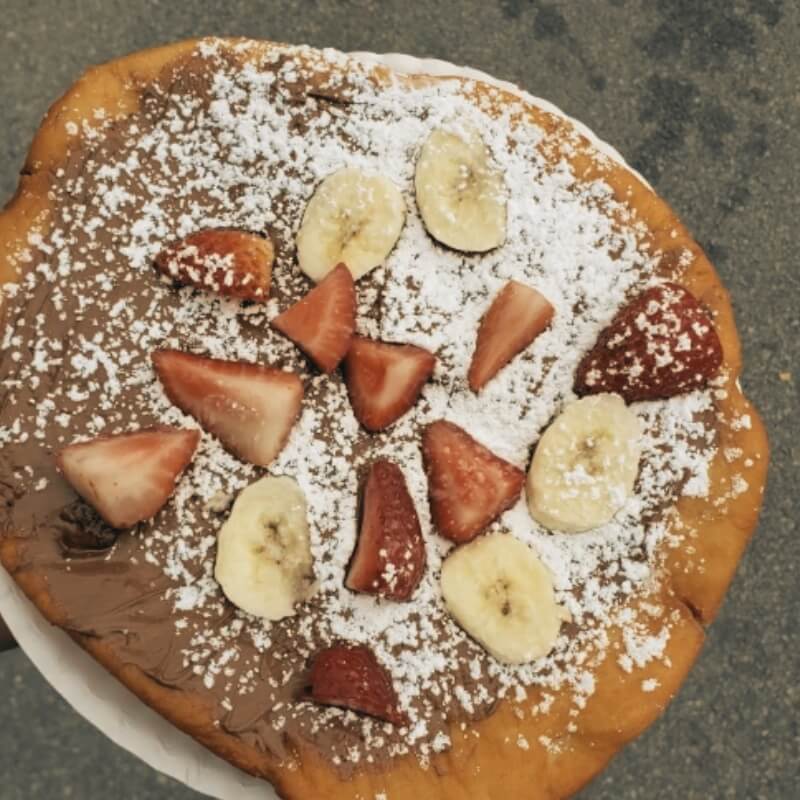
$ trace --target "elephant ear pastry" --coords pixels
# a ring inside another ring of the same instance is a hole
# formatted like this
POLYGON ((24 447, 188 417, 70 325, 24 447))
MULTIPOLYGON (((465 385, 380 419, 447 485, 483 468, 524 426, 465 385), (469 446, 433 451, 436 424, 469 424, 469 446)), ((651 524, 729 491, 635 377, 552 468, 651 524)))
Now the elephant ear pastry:
MULTIPOLYGON (((114 676, 150 707, 225 761, 272 784, 288 800, 519 798, 553 800, 574 794, 661 713, 686 678, 756 523, 768 461, 765 429, 739 387, 740 350, 727 293, 707 258, 668 206, 607 146, 551 106, 491 79, 403 56, 367 60, 327 50, 239 39, 202 39, 149 50, 91 69, 50 109, 34 139, 16 194, 0 213, 0 561, 46 619, 64 630, 105 669, 63 679, 95 683, 114 676)), ((668 796, 655 771, 651 794, 668 796)))

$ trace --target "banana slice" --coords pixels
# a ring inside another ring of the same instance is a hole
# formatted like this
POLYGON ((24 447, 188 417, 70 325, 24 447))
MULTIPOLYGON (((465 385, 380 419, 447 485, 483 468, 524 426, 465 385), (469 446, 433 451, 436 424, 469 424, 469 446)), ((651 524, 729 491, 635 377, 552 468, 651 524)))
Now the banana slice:
POLYGON ((228 599, 239 608, 251 614, 270 620, 279 620, 295 613, 295 605, 309 597, 312 591, 313 575, 305 497, 295 481, 287 477, 265 477, 248 486, 238 495, 228 518, 219 532, 215 570, 215 577, 228 599))
POLYGON ((479 133, 474 128, 467 128, 462 135, 442 129, 435 129, 424 144, 416 166, 415 181, 417 204, 426 228, 433 238, 450 247, 464 252, 484 252, 504 244, 506 231, 506 194, 503 174, 492 165, 489 152, 479 133))
POLYGON ((446 606, 459 625, 499 661, 510 664, 520 664, 532 661, 549 653, 557 639, 562 622, 569 614, 555 602, 551 575, 534 551, 508 533, 494 533, 477 539, 455 550, 443 563, 441 575, 441 589, 446 606))
POLYGON ((547 528, 568 532, 586 531, 609 522, 622 507, 633 490, 641 454, 641 428, 639 420, 618 395, 605 393, 586 397, 570 404, 543 434, 537 446, 527 478, 527 500, 532 517, 547 528))
POLYGON ((356 280, 384 262, 397 241, 405 220, 405 203, 398 188, 386 177, 369 174, 354 168, 344 168, 325 178, 317 188, 306 208, 296 242, 300 268, 315 282, 319 282, 339 263, 345 263, 356 280))

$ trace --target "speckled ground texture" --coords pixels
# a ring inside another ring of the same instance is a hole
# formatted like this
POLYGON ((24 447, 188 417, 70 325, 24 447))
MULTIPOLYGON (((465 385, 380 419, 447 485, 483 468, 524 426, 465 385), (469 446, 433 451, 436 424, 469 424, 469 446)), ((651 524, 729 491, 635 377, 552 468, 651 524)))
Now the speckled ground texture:
MULTIPOLYGON (((746 357, 743 384, 767 420, 774 454, 762 522, 696 667, 664 717, 618 757, 604 774, 580 795, 583 800, 675 798, 794 799, 800 792, 800 587, 800 533, 796 519, 800 456, 797 391, 800 380, 800 268, 797 251, 800 126, 800 4, 795 0, 585 0, 548 3, 530 0, 336 2, 328 0, 205 3, 120 0, 2 0, 0 47, 0 199, 13 193, 26 148, 45 109, 88 65, 171 40, 206 34, 242 35, 351 50, 398 51, 470 65, 519 84, 582 120, 625 155, 675 208, 710 255, 732 293, 746 357)), ((43 681, 22 652, 0 654, 0 800, 116 797, 120 800, 200 797, 139 763, 85 723, 43 681)))

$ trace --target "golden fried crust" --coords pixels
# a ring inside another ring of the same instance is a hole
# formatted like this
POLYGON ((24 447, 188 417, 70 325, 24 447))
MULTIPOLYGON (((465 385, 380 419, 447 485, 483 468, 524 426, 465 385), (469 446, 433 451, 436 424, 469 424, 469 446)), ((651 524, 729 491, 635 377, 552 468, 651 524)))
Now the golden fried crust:
MULTIPOLYGON (((664 576, 651 596, 628 601, 638 623, 656 632, 668 621, 672 631, 663 656, 627 673, 613 655, 622 632, 610 628, 608 654, 597 670, 595 688, 580 716, 572 717, 569 697, 557 694, 548 712, 532 716, 528 711, 538 698, 529 696, 523 707, 506 699, 488 719, 451 730, 453 746, 423 768, 414 756, 395 759, 385 770, 363 770, 345 782, 317 752, 298 744, 292 761, 282 763, 214 726, 211 706, 198 694, 168 688, 120 660, 108 642, 74 633, 73 638, 147 704, 223 758, 251 774, 270 779, 284 798, 371 799, 383 791, 392 800, 427 798, 489 800, 551 800, 571 795, 592 778, 625 743, 641 733, 663 710, 685 678, 705 638, 701 624, 713 620, 758 518, 769 455, 764 427, 738 386, 741 354, 729 298, 712 265, 667 205, 626 168, 599 155, 586 138, 577 137, 568 121, 530 105, 525 113, 547 133, 541 148, 557 152, 568 138, 573 146, 564 153, 581 179, 601 178, 648 229, 652 250, 661 251, 664 268, 672 271, 691 252, 692 261, 678 279, 711 310, 723 347, 727 382, 716 404, 723 421, 749 416, 750 426, 719 425, 720 447, 711 468, 711 489, 707 498, 681 498, 678 508, 683 545, 663 552, 664 576), (730 491, 736 469, 724 459, 724 448, 738 448, 754 463, 747 473, 748 489, 734 496, 730 491), (645 680, 653 691, 641 691, 645 680)), ((65 124, 90 119, 96 107, 119 119, 138 109, 139 89, 188 56, 198 43, 192 40, 138 53, 87 71, 48 112, 32 144, 17 192, 0 216, 0 280, 12 278, 18 269, 17 255, 33 228, 47 228, 49 176, 65 159, 71 142, 65 124)), ((35 569, 19 569, 24 540, 7 537, 0 542, 0 560, 45 617, 55 625, 64 625, 66 613, 53 602, 45 580, 35 569)), ((275 46, 268 43, 250 43, 240 58, 257 57, 275 46)), ((478 95, 486 91, 482 84, 468 84, 468 90, 478 95)), ((500 104, 512 96, 502 92, 494 95, 500 104)), ((407 79, 414 84, 437 79, 416 77, 407 79)))

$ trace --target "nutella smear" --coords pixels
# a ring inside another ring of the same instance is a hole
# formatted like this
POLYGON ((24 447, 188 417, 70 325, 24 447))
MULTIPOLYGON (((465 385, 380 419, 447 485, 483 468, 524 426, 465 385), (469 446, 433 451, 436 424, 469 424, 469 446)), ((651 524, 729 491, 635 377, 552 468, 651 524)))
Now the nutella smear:
MULTIPOLYGON (((295 740, 310 743, 342 770, 409 752, 424 756, 447 748, 449 724, 486 716, 501 697, 524 701, 527 686, 568 694, 579 709, 593 690, 593 667, 604 654, 606 627, 619 621, 624 598, 644 591, 657 577, 654 561, 678 495, 705 495, 714 443, 712 390, 632 406, 646 431, 636 491, 613 521, 589 534, 551 534, 531 519, 523 497, 490 528, 511 533, 532 547, 553 574, 557 601, 571 616, 550 655, 524 666, 501 665, 465 634, 445 612, 439 587, 440 563, 452 546, 432 530, 418 434, 425 423, 442 418, 455 422, 500 456, 525 469, 543 428, 571 399, 575 366, 629 294, 663 276, 642 230, 604 182, 577 180, 565 158, 538 149, 546 133, 531 123, 513 124, 523 106, 468 98, 470 85, 455 80, 417 87, 376 81, 338 54, 289 47, 272 50, 262 63, 239 64, 233 47, 209 41, 164 80, 141 87, 141 110, 122 121, 71 127, 71 156, 52 177, 52 226, 29 240, 21 283, 4 286, 0 363, 0 534, 24 537, 23 562, 42 571, 71 631, 105 639, 120 657, 165 685, 203 694, 223 729, 280 758, 295 740), (438 368, 415 408, 384 434, 364 433, 353 416, 342 379, 312 372, 302 354, 267 323, 309 289, 295 261, 294 240, 306 203, 320 179, 347 165, 387 175, 402 192, 408 209, 405 227, 386 264, 358 281, 358 332, 388 341, 416 344, 438 354, 438 368), (301 416, 278 460, 267 471, 239 462, 206 432, 170 503, 150 522, 120 534, 109 529, 54 470, 53 452, 74 441, 161 423, 197 427, 167 400, 151 368, 150 352, 163 347, 289 368, 302 375, 307 389, 301 416), (249 616, 227 603, 213 577, 216 536, 233 495, 264 473, 292 476, 307 500, 317 593, 290 618, 272 624, 249 616), (415 205, 413 179, 416 156, 431 130, 469 124, 480 132, 505 180, 508 194, 506 244, 484 255, 464 255, 438 245, 426 234, 415 205), (411 603, 392 603, 348 591, 343 578, 356 541, 358 480, 379 455, 401 464, 426 538, 428 569, 411 603), (265 304, 243 304, 189 288, 177 289, 152 267, 164 244, 209 226, 269 233, 276 245, 272 295, 265 304), (321 648, 339 640, 368 643, 391 675, 409 725, 400 727, 308 701, 304 692, 310 660, 321 648), (466 374, 480 317, 509 278, 537 287, 556 307, 552 326, 477 395, 468 389, 466 374)), ((657 637, 629 625, 622 650, 613 654, 627 670, 659 657, 669 637, 669 622, 657 637)))

